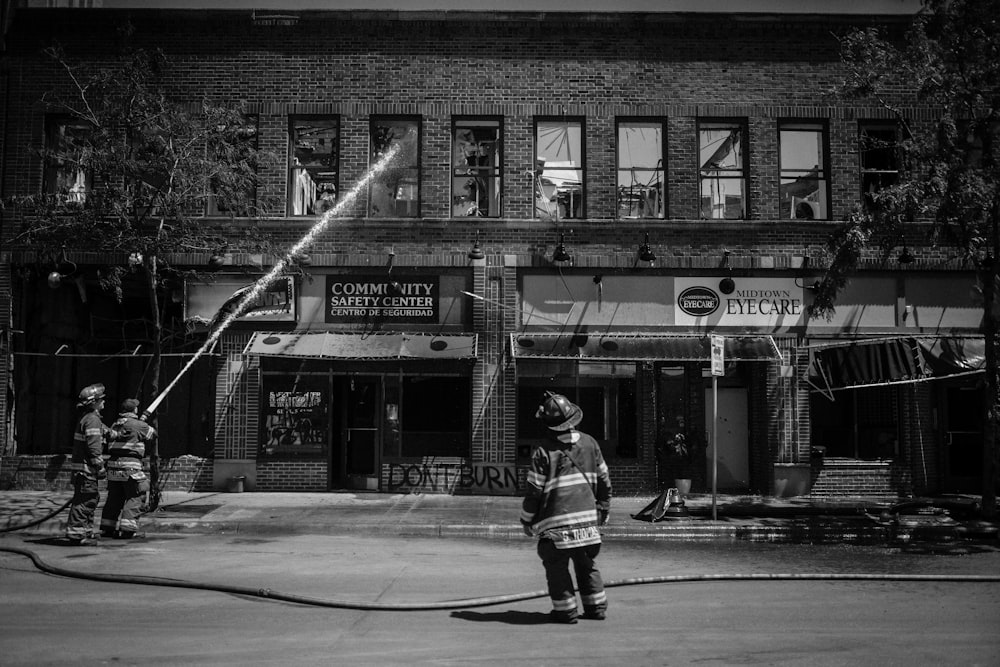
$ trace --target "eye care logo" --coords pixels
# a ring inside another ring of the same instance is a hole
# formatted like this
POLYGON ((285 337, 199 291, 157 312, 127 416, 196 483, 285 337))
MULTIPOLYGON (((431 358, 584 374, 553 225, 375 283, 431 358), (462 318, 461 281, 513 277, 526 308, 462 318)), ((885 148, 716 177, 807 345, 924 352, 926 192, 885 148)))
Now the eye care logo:
POLYGON ((717 310, 720 304, 720 298, 718 294, 709 288, 701 286, 694 286, 686 289, 678 295, 677 303, 679 308, 687 314, 695 317, 706 316, 711 314, 717 310))

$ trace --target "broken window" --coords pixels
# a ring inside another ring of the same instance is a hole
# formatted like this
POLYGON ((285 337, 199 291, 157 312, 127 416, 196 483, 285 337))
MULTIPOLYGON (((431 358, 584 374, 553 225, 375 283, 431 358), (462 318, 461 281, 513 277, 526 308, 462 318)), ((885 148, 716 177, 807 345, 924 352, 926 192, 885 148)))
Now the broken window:
POLYGON ((83 121, 72 119, 65 116, 51 116, 46 118, 44 192, 66 197, 66 201, 81 203, 85 202, 87 194, 92 188, 92 176, 84 166, 87 148, 87 140, 92 130, 91 126, 83 121))
POLYGON ((703 121, 698 123, 699 151, 699 170, 701 215, 702 219, 745 219, 747 210, 746 194, 746 179, 744 159, 745 146, 743 145, 745 133, 744 125, 740 122, 724 121, 703 121))
POLYGON ((371 148, 370 157, 370 167, 379 166, 384 157, 395 151, 393 157, 372 177, 369 196, 369 217, 375 218, 398 217, 419 217, 420 207, 420 120, 415 118, 381 117, 372 119, 370 125, 371 148))
POLYGON ((339 118, 330 116, 292 116, 290 120, 289 138, 291 143, 290 150, 288 213, 293 216, 320 215, 333 208, 338 198, 339 158, 339 118))
POLYGON ((863 122, 859 124, 861 180, 863 203, 869 211, 874 206, 874 198, 877 192, 895 184, 899 177, 899 128, 894 122, 863 122))
POLYGON ((782 122, 779 126, 780 163, 779 214, 781 219, 829 219, 829 207, 826 159, 826 129, 823 123, 782 122))
POLYGON ((584 188, 585 165, 583 143, 583 120, 539 119, 536 123, 536 156, 534 189, 535 193, 535 217, 545 220, 580 218, 585 215, 584 188))
POLYGON ((653 121, 637 121, 629 120, 618 122, 618 139, 617 214, 619 218, 663 218, 665 210, 663 122, 653 121))
POLYGON ((502 209, 502 125, 500 119, 485 119, 463 118, 453 120, 452 139, 452 217, 474 216, 483 217, 500 217, 502 209))
POLYGON ((258 119, 256 115, 246 115, 241 122, 229 126, 221 127, 216 135, 210 138, 209 150, 214 152, 216 161, 215 172, 211 179, 211 192, 208 201, 208 216, 226 215, 247 216, 256 206, 257 158, 258 140, 258 119))

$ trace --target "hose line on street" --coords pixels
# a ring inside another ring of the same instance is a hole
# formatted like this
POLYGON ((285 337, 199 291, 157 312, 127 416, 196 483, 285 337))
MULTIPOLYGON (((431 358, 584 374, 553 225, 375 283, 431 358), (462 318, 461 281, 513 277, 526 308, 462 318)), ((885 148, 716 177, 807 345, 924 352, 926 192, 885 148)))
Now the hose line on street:
MULTIPOLYGON (((362 602, 322 599, 284 593, 270 589, 197 582, 185 580, 135 575, 118 575, 84 572, 57 567, 47 563, 31 550, 0 545, 0 552, 8 552, 28 557, 40 571, 54 575, 95 581, 206 590, 321 607, 369 611, 411 611, 452 610, 491 606, 545 597, 549 594, 545 590, 496 596, 429 602, 402 603, 380 602, 362 602)), ((630 578, 605 582, 606 588, 651 584, 733 581, 896 581, 999 583, 1000 575, 891 574, 839 573, 715 574, 675 575, 630 578)))

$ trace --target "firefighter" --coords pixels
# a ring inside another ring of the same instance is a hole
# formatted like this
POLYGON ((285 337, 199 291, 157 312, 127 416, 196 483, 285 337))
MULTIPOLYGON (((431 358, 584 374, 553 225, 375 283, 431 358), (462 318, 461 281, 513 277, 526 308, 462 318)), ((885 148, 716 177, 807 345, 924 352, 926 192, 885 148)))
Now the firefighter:
POLYGON ((108 496, 103 510, 100 524, 102 536, 125 539, 131 539, 137 535, 139 518, 144 499, 150 488, 149 481, 142 468, 142 459, 145 455, 145 443, 156 435, 154 428, 137 417, 139 402, 131 397, 122 402, 118 418, 111 427, 111 440, 109 444, 109 460, 107 464, 108 496))
POLYGON ((535 415, 548 429, 550 440, 534 450, 527 476, 527 486, 520 517, 525 535, 539 537, 537 551, 543 563, 552 607, 550 620, 560 623, 576 623, 579 615, 574 586, 569 567, 572 561, 581 598, 584 618, 604 620, 607 600, 601 575, 594 562, 602 543, 598 528, 607 522, 611 497, 611 484, 607 467, 598 444, 591 436, 575 429, 582 419, 582 410, 563 395, 547 392, 535 415))
POLYGON ((105 388, 103 384, 90 384, 80 391, 77 405, 81 414, 74 434, 71 463, 74 491, 67 523, 66 537, 70 542, 80 545, 98 544, 93 529, 95 512, 100 498, 98 480, 106 478, 106 471, 102 456, 104 440, 108 430, 100 415, 105 403, 105 388))

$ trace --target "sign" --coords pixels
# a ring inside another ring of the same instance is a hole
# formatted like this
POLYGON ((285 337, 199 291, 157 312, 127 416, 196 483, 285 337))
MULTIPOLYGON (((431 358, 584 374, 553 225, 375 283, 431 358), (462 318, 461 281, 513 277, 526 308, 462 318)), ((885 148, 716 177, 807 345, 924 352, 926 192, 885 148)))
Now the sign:
MULTIPOLYGON (((231 306, 238 292, 243 293, 255 284, 252 278, 242 277, 222 277, 212 282, 186 281, 185 286, 185 302, 184 317, 187 324, 196 330, 201 326, 206 328, 228 302, 231 306)), ((261 290, 247 306, 242 315, 234 320, 239 323, 256 322, 296 322, 297 316, 295 286, 293 278, 289 276, 282 276, 274 280, 261 290)))
POLYGON ((792 278, 765 278, 739 277, 734 279, 715 277, 676 277, 673 282, 677 294, 674 324, 678 326, 711 326, 758 327, 771 330, 787 327, 805 325, 804 288, 792 278))
POLYGON ((437 323, 439 319, 440 299, 440 284, 438 276, 408 276, 343 274, 326 276, 325 306, 325 323, 336 323, 371 321, 402 323, 437 323))
POLYGON ((711 351, 711 374, 714 376, 724 376, 725 372, 724 367, 725 362, 724 357, 724 337, 717 335, 710 335, 711 351))

